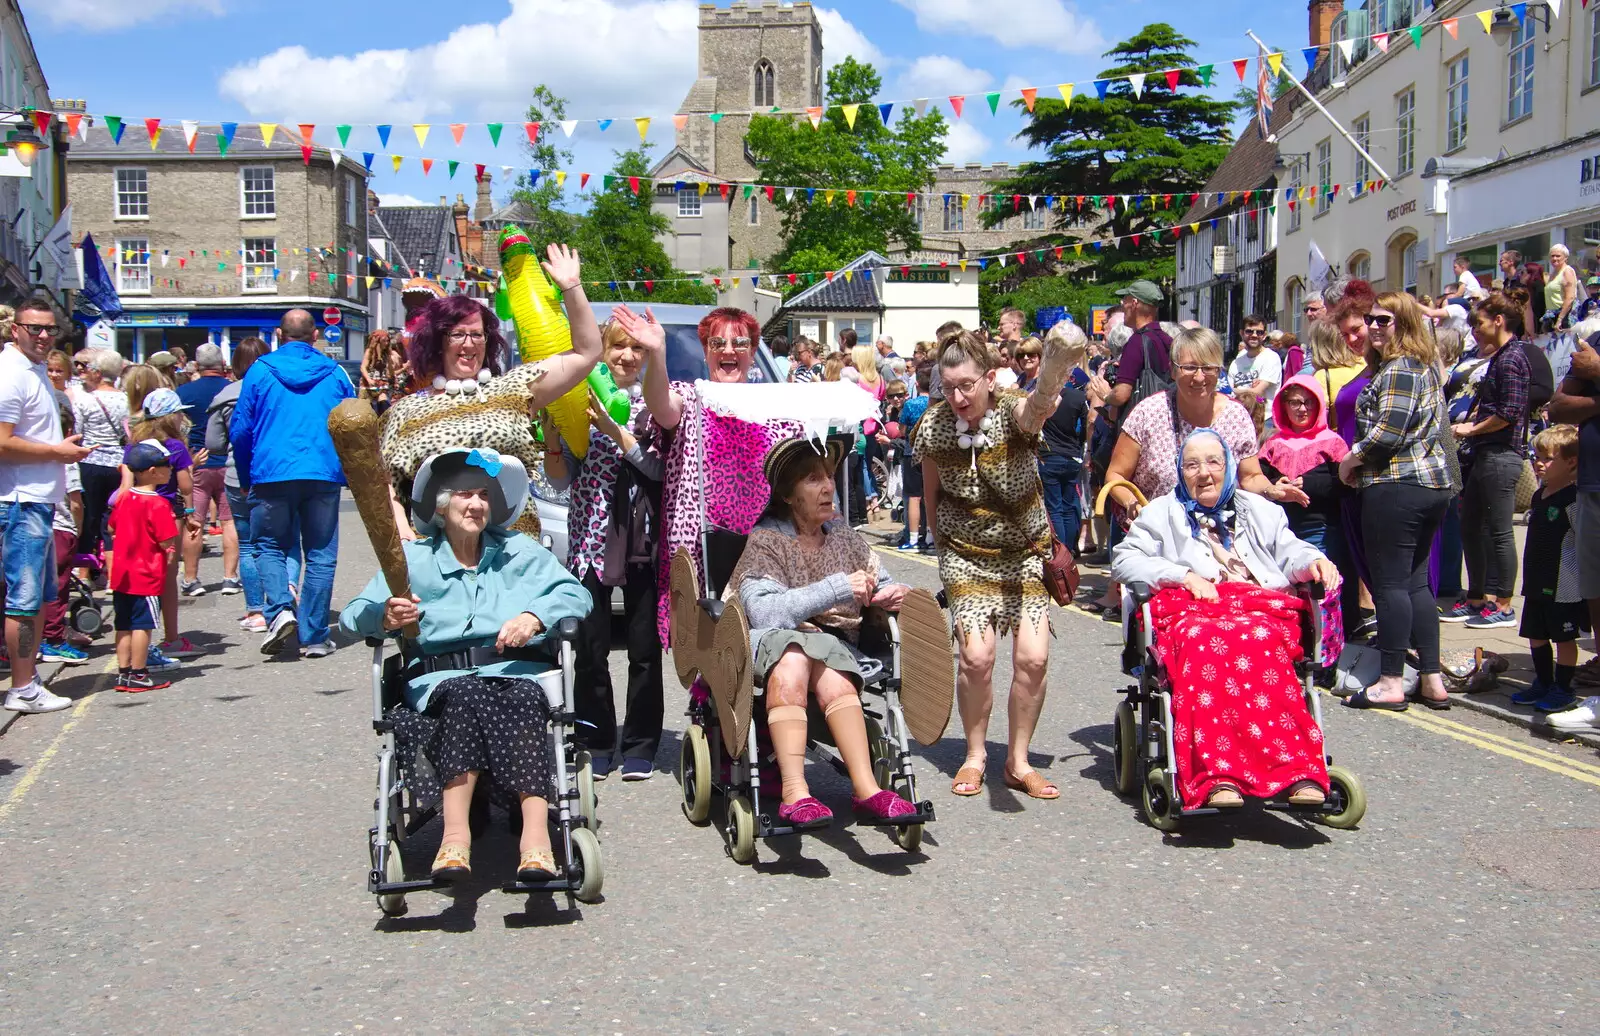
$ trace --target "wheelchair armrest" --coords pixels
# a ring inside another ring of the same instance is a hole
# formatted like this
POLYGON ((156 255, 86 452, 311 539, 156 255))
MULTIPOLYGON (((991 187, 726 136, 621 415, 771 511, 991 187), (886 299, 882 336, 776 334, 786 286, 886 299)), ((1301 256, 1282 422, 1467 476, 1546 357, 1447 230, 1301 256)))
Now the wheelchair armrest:
POLYGON ((1304 592, 1312 601, 1319 602, 1325 598, 1326 590, 1325 584, 1320 581, 1312 581, 1298 584, 1298 588, 1304 592))
POLYGON ((716 598, 702 598, 698 601, 698 605, 714 620, 720 619, 725 607, 725 602, 716 598))
POLYGON ((385 638, 371 637, 366 637, 364 640, 366 646, 374 649, 382 647, 388 642, 385 638))
POLYGON ((1124 585, 1132 597, 1135 605, 1141 607, 1149 602, 1152 596, 1150 586, 1143 582, 1131 582, 1124 585))
POLYGON ((575 642, 578 637, 581 622, 576 617, 568 616, 559 621, 554 632, 558 640, 569 642, 575 642))

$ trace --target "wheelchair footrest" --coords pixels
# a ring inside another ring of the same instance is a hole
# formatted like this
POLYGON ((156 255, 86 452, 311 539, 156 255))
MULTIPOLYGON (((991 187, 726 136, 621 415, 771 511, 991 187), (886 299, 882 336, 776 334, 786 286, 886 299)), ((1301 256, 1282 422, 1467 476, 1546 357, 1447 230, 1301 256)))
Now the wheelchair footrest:
POLYGON ((387 895, 437 890, 451 887, 451 883, 429 879, 399 882, 385 882, 369 877, 369 893, 380 895, 387 895))
POLYGON ((569 892, 577 888, 577 883, 565 877, 558 877, 547 881, 533 882, 524 882, 513 880, 502 885, 501 892, 508 894, 561 893, 569 892))
POLYGON ((767 814, 757 814, 756 838, 769 838, 808 834, 828 829, 832 826, 831 821, 809 825, 794 825, 775 822, 772 816, 767 814))
POLYGON ((929 799, 916 804, 916 813, 908 814, 893 818, 869 818, 857 813, 855 818, 857 826, 886 827, 899 828, 932 822, 935 818, 934 803, 929 799))

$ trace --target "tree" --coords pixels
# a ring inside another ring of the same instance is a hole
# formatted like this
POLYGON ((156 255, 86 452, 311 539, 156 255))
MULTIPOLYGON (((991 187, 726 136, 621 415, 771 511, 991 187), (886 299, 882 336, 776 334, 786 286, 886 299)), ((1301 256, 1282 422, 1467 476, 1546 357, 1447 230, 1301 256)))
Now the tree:
POLYGON ((540 133, 538 142, 524 145, 531 167, 540 171, 541 175, 535 184, 527 173, 519 175, 510 199, 530 212, 531 216, 523 227, 539 255, 548 243, 571 241, 577 224, 574 215, 561 207, 565 200, 563 187, 557 182, 556 172, 571 165, 574 153, 555 144, 555 124, 566 117, 566 102, 542 83, 535 87, 526 114, 526 121, 540 123, 545 129, 540 133))
POLYGON ((828 71, 826 110, 817 129, 808 118, 786 115, 752 117, 746 139, 762 184, 804 185, 816 192, 796 191, 792 200, 781 190, 772 199, 781 214, 783 246, 769 261, 770 268, 792 273, 836 269, 870 250, 887 251, 893 242, 914 250, 922 244, 914 212, 906 203, 906 192, 924 192, 933 184, 933 167, 944 153, 945 119, 936 109, 919 116, 904 113, 892 129, 886 126, 873 99, 883 85, 875 68, 848 57, 828 71), (857 105, 853 128, 840 105, 857 105), (847 188, 861 188, 852 205, 843 190, 847 188), (838 189, 831 204, 825 199, 828 188, 838 189))
POLYGON ((1019 267, 1012 266, 1002 269, 995 264, 980 274, 980 319, 985 326, 997 326, 1001 310, 1013 306, 1027 314, 1027 326, 1037 327, 1035 316, 1039 309, 1054 306, 1064 307, 1078 325, 1086 330, 1090 329, 1092 307, 1098 305, 1116 305, 1115 285, 1093 283, 1064 276, 1018 275, 1019 267))
MULTIPOLYGON (((1255 82, 1247 73, 1247 82, 1239 86, 1234 93, 1232 101, 1237 117, 1247 121, 1254 115, 1257 99, 1257 92, 1255 82)), ((1271 77, 1269 68, 1269 92, 1274 101, 1282 97, 1292 89, 1292 83, 1285 63, 1278 77, 1271 77)), ((1268 46, 1267 53, 1283 53, 1282 49, 1268 46)))
MULTIPOLYGON (((1069 107, 1060 100, 1040 97, 1021 136, 1030 146, 1044 150, 1045 160, 1023 165, 1015 177, 993 188, 996 195, 1066 196, 1075 216, 1078 196, 1102 199, 1092 216, 1103 219, 1098 236, 1124 238, 1120 245, 1085 249, 1074 269, 1108 286, 1139 278, 1168 282, 1175 276, 1171 227, 1228 153, 1233 106, 1195 91, 1204 85, 1187 50, 1195 44, 1164 23, 1153 23, 1105 53, 1116 62, 1096 77, 1110 82, 1103 102, 1092 87, 1074 96, 1069 107), (1104 207, 1109 197, 1137 193, 1173 196, 1169 205, 1149 198, 1135 206, 1104 207), (1142 95, 1136 96, 1126 76, 1145 73, 1142 95), (1165 71, 1180 67, 1178 91, 1169 88, 1165 71)), ((986 224, 996 225, 1010 212, 1008 206, 985 213, 986 224)), ((1042 265, 1039 272, 1057 272, 1042 265)))

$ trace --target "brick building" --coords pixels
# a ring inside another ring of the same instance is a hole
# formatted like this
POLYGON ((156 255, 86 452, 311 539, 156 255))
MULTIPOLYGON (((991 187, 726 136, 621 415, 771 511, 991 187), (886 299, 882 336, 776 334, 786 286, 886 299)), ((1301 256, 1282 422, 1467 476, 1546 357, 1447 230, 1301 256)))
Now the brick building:
MULTIPOLYGON (((368 253, 367 171, 357 162, 343 158, 336 167, 327 149, 314 148, 309 165, 302 159, 302 139, 287 127, 280 127, 267 145, 255 124, 239 126, 225 156, 220 152, 217 126, 199 126, 192 155, 180 127, 163 127, 155 148, 143 126, 126 126, 118 144, 101 124, 89 129, 87 142, 74 143, 67 178, 74 205, 74 234, 91 233, 119 289, 125 311, 113 329, 118 350, 137 359, 174 344, 192 348, 209 340, 224 347, 246 335, 270 336, 286 309, 307 308, 317 315, 330 306, 342 311, 340 343, 328 346, 329 353, 359 357, 368 325, 366 276, 384 273, 358 259, 368 253)), ((106 341, 112 330, 96 328, 106 341)))

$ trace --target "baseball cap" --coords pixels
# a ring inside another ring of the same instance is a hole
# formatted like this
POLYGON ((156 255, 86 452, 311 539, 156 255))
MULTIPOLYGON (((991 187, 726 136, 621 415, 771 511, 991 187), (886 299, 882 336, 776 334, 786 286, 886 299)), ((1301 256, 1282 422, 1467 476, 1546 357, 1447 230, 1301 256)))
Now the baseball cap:
POLYGON ((160 368, 176 367, 177 360, 174 354, 166 350, 161 350, 149 355, 146 361, 149 365, 160 368))
POLYGON ((1588 287, 1600 286, 1600 276, 1590 276, 1585 283, 1588 287))
POLYGON ((146 418, 158 418, 183 411, 185 406, 180 398, 173 389, 162 387, 154 390, 147 395, 144 401, 142 410, 146 418))
POLYGON ((156 440, 150 439, 141 441, 129 447, 125 454, 123 462, 131 471, 140 472, 156 467, 170 464, 170 454, 163 444, 156 440))
POLYGON ((1161 302, 1163 297, 1160 288, 1152 282, 1145 280, 1137 280, 1118 292, 1118 297, 1132 297, 1142 303, 1153 305, 1161 302))

